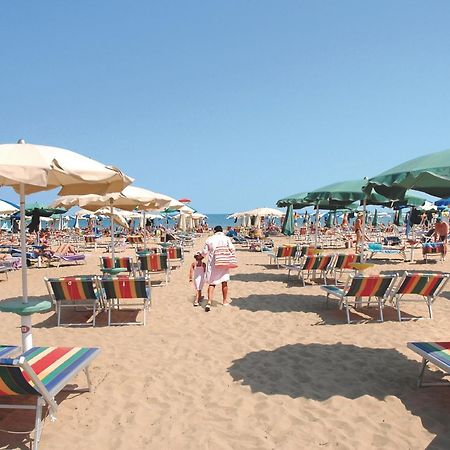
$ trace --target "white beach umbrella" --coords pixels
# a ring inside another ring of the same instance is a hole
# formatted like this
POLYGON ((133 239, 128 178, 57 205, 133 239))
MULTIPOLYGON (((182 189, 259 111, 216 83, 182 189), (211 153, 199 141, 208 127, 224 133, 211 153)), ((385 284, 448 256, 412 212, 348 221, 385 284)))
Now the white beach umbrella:
MULTIPOLYGON (((75 206, 79 206, 92 211, 95 211, 105 206, 110 206, 110 214, 114 213, 111 208, 115 207, 131 211, 137 208, 144 211, 149 210, 163 210, 169 207, 172 202, 176 200, 171 197, 142 188, 132 186, 128 186, 120 192, 111 193, 106 195, 91 195, 77 196, 73 195, 60 197, 55 200, 51 205, 58 205, 61 207, 69 208, 75 206)), ((111 220, 111 255, 114 259, 114 224, 111 220)), ((144 247, 146 244, 146 233, 144 233, 144 247)), ((144 224, 145 222, 145 214, 144 216, 144 224)))
POLYGON ((258 208, 251 210, 245 212, 246 215, 262 217, 277 217, 281 218, 285 213, 277 209, 263 207, 265 208, 258 208))
POLYGON ((114 167, 106 166, 92 159, 62 148, 30 144, 26 144, 22 139, 18 144, 0 144, 0 186, 12 186, 20 195, 20 231, 22 266, 22 283, 23 297, 21 302, 9 301, 0 303, 0 310, 14 312, 21 315, 22 350, 25 351, 32 347, 31 320, 31 314, 49 308, 48 302, 37 301, 29 302, 28 297, 26 250, 25 209, 25 194, 48 190, 61 187, 60 195, 94 193, 102 195, 112 191, 121 191, 133 180, 114 167))
POLYGON ((6 214, 5 215, 13 214, 18 211, 19 211, 19 208, 11 203, 8 202, 3 200, 0 200, 0 215, 6 214))

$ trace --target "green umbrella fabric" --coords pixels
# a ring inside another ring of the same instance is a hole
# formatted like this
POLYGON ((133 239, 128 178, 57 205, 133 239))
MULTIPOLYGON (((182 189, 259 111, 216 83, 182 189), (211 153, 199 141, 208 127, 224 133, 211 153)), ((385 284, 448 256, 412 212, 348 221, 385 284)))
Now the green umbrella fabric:
POLYGON ((426 155, 410 160, 385 171, 374 177, 370 178, 365 192, 369 192, 373 189, 377 192, 389 198, 397 199, 401 199, 407 189, 413 189, 418 191, 425 192, 431 195, 442 198, 450 196, 450 149, 426 155))
POLYGON ((282 233, 287 236, 292 236, 294 233, 294 226, 295 228, 294 220, 293 205, 288 205, 286 213, 282 227, 282 233))
POLYGON ((306 202, 305 200, 307 193, 303 192, 302 193, 294 194, 285 198, 278 200, 276 204, 279 207, 287 207, 292 204, 294 210, 295 209, 301 209, 305 207, 309 206, 312 204, 310 202, 306 202))
POLYGON ((334 183, 315 190, 308 193, 305 200, 313 203, 314 204, 319 201, 327 201, 331 204, 349 204, 354 202, 363 200, 365 196, 363 188, 366 184, 366 180, 360 180, 351 180, 334 183))
POLYGON ((376 208, 374 214, 372 221, 372 226, 376 227, 378 224, 378 213, 376 208))
POLYGON ((398 212, 397 210, 394 217, 394 225, 398 226, 402 226, 403 224, 403 219, 402 212, 399 208, 398 212))
POLYGON ((66 209, 58 208, 50 208, 47 206, 43 204, 35 202, 35 203, 25 205, 25 214, 27 215, 31 215, 34 213, 39 213, 39 216, 44 217, 49 217, 53 215, 54 214, 62 214, 66 212, 66 209))
POLYGON ((331 228, 333 224, 333 214, 330 212, 328 212, 326 220, 325 225, 327 228, 331 228))

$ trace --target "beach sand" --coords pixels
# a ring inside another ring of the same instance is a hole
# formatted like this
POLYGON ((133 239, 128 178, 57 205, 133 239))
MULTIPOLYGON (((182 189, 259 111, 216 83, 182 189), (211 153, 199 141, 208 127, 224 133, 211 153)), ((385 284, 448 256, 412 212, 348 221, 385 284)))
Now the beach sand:
MULTIPOLYGON (((208 313, 192 306, 194 292, 188 282, 188 269, 194 252, 187 253, 184 267, 173 271, 169 285, 152 289, 153 303, 147 326, 106 326, 106 314, 100 314, 97 328, 57 327, 54 312, 33 316, 34 346, 99 346, 103 351, 90 367, 95 392, 78 394, 61 393, 56 423, 45 422, 41 443, 41 449, 294 449, 324 448, 355 449, 386 448, 399 449, 450 448, 450 389, 440 387, 418 389, 415 384, 420 365, 418 356, 406 348, 407 341, 449 340, 450 297, 448 291, 434 303, 434 320, 397 322, 396 310, 385 308, 385 323, 378 323, 378 309, 373 307, 366 323, 346 325, 344 311, 339 311, 334 301, 327 308, 323 292, 315 282, 303 288, 298 280, 287 283, 287 271, 268 265, 269 259, 266 255, 238 249, 239 268, 234 270, 230 284, 231 307, 218 304, 208 313)), ((48 297, 43 277, 98 273, 98 254, 89 253, 86 265, 29 270, 30 295, 48 297)), ((0 430, 32 430, 34 413, 17 410, 0 410, 0 430)), ((378 261, 374 270, 450 270, 449 262, 418 264, 378 261)), ((1 313, 1 343, 20 344, 19 317, 1 313)), ((10 298, 21 294, 20 272, 14 272, 8 281, 0 281, 0 298, 10 298)), ((1 431, 0 448, 25 448, 31 434, 7 434, 1 431)), ((413 316, 427 315, 426 306, 422 303, 405 305, 403 311, 413 316)), ((85 378, 80 375, 75 381, 85 387, 85 378)), ((80 320, 82 313, 72 313, 72 321, 80 320)), ((198 240, 194 250, 201 248, 204 238, 198 240)), ((438 379, 440 371, 427 375, 438 379)))

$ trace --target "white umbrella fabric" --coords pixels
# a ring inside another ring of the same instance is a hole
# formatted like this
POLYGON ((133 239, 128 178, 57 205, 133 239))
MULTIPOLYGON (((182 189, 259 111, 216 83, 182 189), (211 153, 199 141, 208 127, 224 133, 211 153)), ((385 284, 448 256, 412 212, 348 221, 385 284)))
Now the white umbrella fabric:
POLYGON ((73 194, 77 195, 90 193, 103 194, 122 190, 134 180, 116 168, 104 165, 92 159, 66 149, 41 145, 27 144, 22 139, 16 144, 0 144, 0 186, 10 186, 20 194, 20 232, 22 267, 22 300, 19 305, 18 301, 1 302, 0 310, 14 312, 21 315, 22 350, 26 351, 32 347, 31 320, 31 314, 47 308, 46 302, 29 302, 28 294, 26 248, 25 211, 25 194, 48 190, 61 187, 60 194, 64 195, 73 194))
POLYGON ((11 203, 8 202, 3 200, 0 200, 0 215, 4 215, 2 214, 8 215, 13 214, 18 211, 19 211, 19 207, 16 206, 11 203))

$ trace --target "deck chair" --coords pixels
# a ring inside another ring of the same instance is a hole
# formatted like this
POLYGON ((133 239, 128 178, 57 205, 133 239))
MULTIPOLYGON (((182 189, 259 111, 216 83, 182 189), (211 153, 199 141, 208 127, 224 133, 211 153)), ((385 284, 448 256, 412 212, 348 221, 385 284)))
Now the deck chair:
POLYGON ((320 286, 327 293, 327 304, 330 296, 338 297, 339 301, 339 308, 341 309, 345 306, 346 311, 347 323, 351 323, 349 311, 351 305, 355 307, 362 304, 364 298, 368 299, 368 306, 370 306, 370 301, 372 297, 376 297, 380 316, 380 321, 384 322, 383 313, 384 302, 389 298, 394 283, 398 275, 373 275, 369 276, 359 275, 354 276, 350 276, 344 288, 331 285, 320 286))
POLYGON ((158 273, 165 273, 165 284, 167 284, 170 279, 170 266, 167 254, 159 253, 148 253, 146 252, 138 254, 138 258, 140 265, 140 271, 143 276, 158 273))
POLYGON ((341 275, 345 272, 352 274, 355 274, 355 269, 350 265, 353 263, 360 262, 360 255, 354 254, 336 254, 332 263, 331 262, 331 267, 330 271, 334 276, 335 280, 335 284, 337 284, 338 274, 339 271, 339 278, 343 276, 341 275))
POLYGON ((168 247, 166 250, 167 255, 169 262, 171 268, 176 264, 182 265, 184 261, 184 253, 182 248, 180 247, 168 247))
POLYGON ((85 250, 90 249, 94 249, 95 252, 97 249, 97 236, 93 235, 84 235, 85 246, 85 250))
POLYGON ((11 409, 36 409, 34 441, 32 448, 36 450, 39 444, 42 430, 42 409, 46 404, 49 409, 49 414, 52 422, 56 419, 57 407, 55 397, 82 369, 86 374, 89 392, 91 389, 91 384, 88 369, 90 363, 100 352, 99 348, 65 347, 35 347, 15 358, 0 358, 0 396, 33 396, 37 398, 36 405, 27 405, 1 404, 0 408, 11 409))
POLYGON ((89 323, 83 324, 62 323, 61 318, 62 308, 72 308, 83 307, 92 308, 92 326, 95 326, 96 314, 97 310, 100 305, 101 299, 97 277, 93 276, 78 276, 79 277, 44 278, 49 294, 55 304, 57 316, 57 326, 66 325, 64 326, 77 325, 90 325, 89 323))
POLYGON ((49 265, 51 261, 52 262, 57 262, 57 267, 60 267, 61 264, 66 263, 73 263, 77 264, 81 263, 85 264, 86 257, 85 255, 81 253, 60 254, 54 253, 49 260, 49 265))
POLYGON ((373 258, 375 254, 392 255, 399 255, 404 259, 406 259, 405 250, 404 248, 398 249, 388 248, 384 247, 381 243, 375 243, 371 242, 373 243, 368 243, 369 260, 373 258))
POLYGON ((450 342, 409 342, 407 345, 408 348, 418 354, 422 357, 422 362, 417 383, 417 387, 434 386, 450 386, 450 383, 446 382, 424 383, 423 380, 424 374, 426 367, 429 362, 438 367, 445 372, 445 376, 450 374, 450 342))
POLYGON ((146 320, 147 312, 151 304, 151 291, 150 282, 148 277, 138 277, 118 276, 116 277, 106 277, 101 279, 102 292, 108 308, 108 325, 139 324, 146 325, 146 320), (111 322, 111 311, 115 308, 119 309, 123 306, 142 306, 143 312, 143 322, 111 322))
POLYGON ((326 284, 327 273, 332 269, 331 264, 333 260, 333 255, 306 255, 301 261, 299 265, 290 265, 285 267, 288 269, 288 279, 290 276, 290 271, 298 271, 298 276, 302 281, 303 286, 305 286, 305 279, 311 275, 315 278, 318 271, 326 284))
POLYGON ((266 252, 269 257, 269 264, 276 264, 278 269, 280 265, 279 260, 283 258, 286 264, 296 256, 297 248, 294 244, 294 246, 282 246, 278 247, 272 251, 266 252))
POLYGON ((410 273, 406 272, 403 276, 397 288, 393 290, 391 298, 397 309, 399 321, 405 320, 401 315, 400 303, 404 301, 419 301, 424 300, 427 305, 430 319, 432 319, 432 304, 442 291, 449 279, 449 274, 445 273, 410 273), (404 298, 406 297, 414 296, 417 298, 404 298))
POLYGON ((422 252, 425 262, 428 262, 428 258, 431 256, 437 256, 443 261, 445 257, 445 247, 446 243, 442 242, 428 242, 422 244, 422 252))
POLYGON ((0 358, 3 358, 10 355, 15 352, 19 350, 19 348, 18 346, 14 346, 0 345, 0 358))
POLYGON ((113 261, 111 256, 101 256, 100 259, 100 269, 105 272, 110 271, 114 268, 115 269, 123 269, 122 272, 130 275, 134 274, 134 265, 132 257, 114 257, 114 267, 113 265, 113 261))

